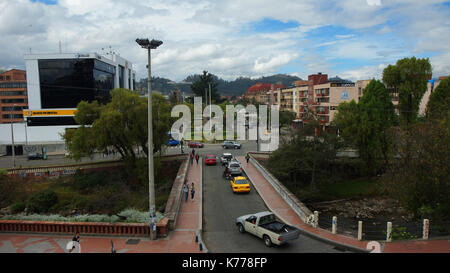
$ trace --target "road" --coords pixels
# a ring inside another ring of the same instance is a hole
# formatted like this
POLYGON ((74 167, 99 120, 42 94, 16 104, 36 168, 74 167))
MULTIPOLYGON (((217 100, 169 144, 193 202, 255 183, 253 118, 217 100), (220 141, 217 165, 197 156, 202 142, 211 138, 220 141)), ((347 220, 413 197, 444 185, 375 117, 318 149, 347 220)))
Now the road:
MULTIPOLYGON (((253 187, 249 194, 233 194, 229 183, 222 177, 223 167, 219 164, 215 166, 203 166, 203 239, 210 252, 215 253, 320 253, 341 252, 332 246, 301 235, 300 238, 286 245, 270 247, 266 247, 261 239, 247 233, 243 234, 239 233, 234 223, 236 217, 257 212, 269 210, 265 205, 263 200, 253 187)), ((246 151, 256 151, 256 142, 243 144, 243 150, 225 150, 219 145, 207 145, 202 149, 196 149, 200 155, 213 154, 219 156, 224 152, 229 152, 235 155, 244 155, 246 151)))
MULTIPOLYGON (((210 252, 217 253, 316 253, 342 252, 329 245, 302 235, 296 240, 289 244, 282 246, 266 247, 261 239, 249 234, 242 234, 238 232, 234 222, 236 218, 242 215, 268 210, 261 198, 252 186, 250 194, 233 194, 229 183, 222 177, 223 167, 219 164, 215 166, 203 166, 203 239, 210 252)), ((256 151, 256 141, 243 141, 243 149, 233 150, 224 150, 220 144, 206 144, 204 148, 195 150, 203 157, 207 154, 213 154, 219 157, 224 152, 229 152, 235 155, 244 155, 248 151, 256 151)), ((23 167, 32 166, 64 164, 74 163, 75 161, 62 155, 50 155, 47 160, 27 160, 26 156, 22 156, 16 157, 16 166, 21 166, 23 167)), ((96 154, 92 160, 88 158, 83 158, 81 162, 93 162, 103 160, 115 160, 113 156, 105 157, 101 154, 96 154)), ((10 156, 0 157, 0 168, 10 168, 12 163, 10 156)), ((180 148, 178 147, 168 147, 164 154, 180 154, 180 148)), ((193 149, 185 147, 185 153, 189 153, 193 149)))

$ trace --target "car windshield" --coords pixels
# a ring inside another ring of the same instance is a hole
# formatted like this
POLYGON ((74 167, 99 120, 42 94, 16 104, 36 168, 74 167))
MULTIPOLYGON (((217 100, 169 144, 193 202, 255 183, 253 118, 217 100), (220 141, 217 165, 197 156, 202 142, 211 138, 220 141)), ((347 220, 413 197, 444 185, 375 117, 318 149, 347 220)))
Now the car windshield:
POLYGON ((248 184, 247 180, 243 179, 239 179, 235 181, 235 184, 248 184))
POLYGON ((235 168, 237 168, 241 166, 238 164, 230 164, 230 167, 235 168))

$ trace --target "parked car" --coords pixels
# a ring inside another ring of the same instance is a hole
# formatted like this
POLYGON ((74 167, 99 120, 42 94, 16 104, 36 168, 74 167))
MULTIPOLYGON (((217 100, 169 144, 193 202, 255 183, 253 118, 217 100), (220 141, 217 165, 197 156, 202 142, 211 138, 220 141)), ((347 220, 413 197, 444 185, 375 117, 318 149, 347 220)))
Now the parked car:
POLYGON ((189 148, 203 148, 204 146, 205 145, 201 142, 197 142, 195 141, 193 142, 189 142, 188 145, 189 148))
POLYGON ((223 167, 224 166, 228 164, 228 162, 232 160, 233 156, 231 153, 223 153, 223 154, 220 159, 221 159, 221 163, 223 167))
POLYGON ((217 161, 216 162, 216 157, 217 156, 213 155, 209 154, 211 155, 206 155, 205 158, 205 165, 216 165, 217 161))
POLYGON ((246 177, 240 176, 235 176, 237 177, 233 177, 230 181, 231 187, 233 191, 233 193, 239 193, 244 192, 249 193, 250 191, 250 185, 246 177))
POLYGON ((222 147, 225 149, 241 149, 242 145, 239 143, 235 141, 225 141, 222 143, 222 147))
POLYGON ((180 142, 179 141, 174 139, 170 139, 168 142, 168 145, 171 146, 177 146, 180 142))
POLYGON ((37 153, 31 153, 30 155, 29 153, 27 159, 29 160, 33 160, 44 159, 44 158, 43 154, 37 153))
POLYGON ((230 171, 230 174, 234 176, 238 175, 242 175, 242 168, 239 162, 235 160, 231 160, 228 164, 227 166, 230 171))
POLYGON ((298 238, 300 234, 300 230, 297 228, 278 221, 273 213, 267 211, 258 213, 254 214, 246 215, 237 218, 235 222, 240 232, 243 233, 247 232, 256 236, 263 239, 266 246, 270 247, 274 244, 277 245, 281 245, 298 238))

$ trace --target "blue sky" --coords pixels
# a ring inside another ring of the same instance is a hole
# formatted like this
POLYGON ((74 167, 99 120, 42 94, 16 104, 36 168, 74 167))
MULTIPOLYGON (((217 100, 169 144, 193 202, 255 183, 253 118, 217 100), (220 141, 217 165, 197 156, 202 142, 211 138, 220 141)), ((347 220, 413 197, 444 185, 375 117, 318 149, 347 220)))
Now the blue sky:
POLYGON ((416 56, 430 59, 435 77, 450 74, 450 19, 450 1, 430 0, 277 0, 192 0, 188 1, 166 0, 143 1, 139 0, 16 0, 0 2, 0 48, 0 68, 6 69, 15 68, 24 69, 23 54, 28 53, 57 53, 61 42, 63 52, 90 52, 107 53, 101 49, 109 47, 134 64, 138 78, 146 77, 146 53, 135 44, 135 38, 143 37, 160 39, 165 43, 152 53, 152 71, 154 75, 180 81, 190 74, 198 74, 206 70, 227 80, 242 76, 255 78, 280 73, 286 73, 305 78, 310 74, 320 72, 353 80, 373 78, 380 78, 383 69, 401 58, 416 56))

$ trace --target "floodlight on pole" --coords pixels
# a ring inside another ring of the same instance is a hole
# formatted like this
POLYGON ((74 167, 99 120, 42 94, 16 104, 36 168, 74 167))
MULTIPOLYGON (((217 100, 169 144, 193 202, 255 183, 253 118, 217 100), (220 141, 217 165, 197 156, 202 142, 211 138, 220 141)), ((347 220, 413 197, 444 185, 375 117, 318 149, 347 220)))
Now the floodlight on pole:
POLYGON ((153 222, 155 213, 155 200, 154 177, 154 173, 153 150, 153 137, 152 114, 152 102, 151 79, 151 49, 155 49, 163 43, 162 41, 152 39, 150 42, 149 39, 139 39, 139 38, 135 40, 141 47, 148 50, 148 66, 147 64, 148 72, 148 156, 149 178, 149 203, 150 217, 151 223, 150 236, 152 240, 156 239, 156 223, 153 222))

